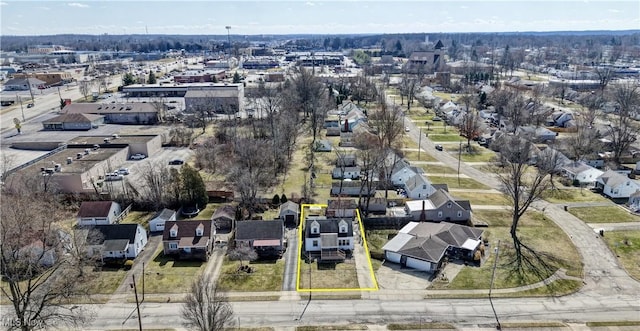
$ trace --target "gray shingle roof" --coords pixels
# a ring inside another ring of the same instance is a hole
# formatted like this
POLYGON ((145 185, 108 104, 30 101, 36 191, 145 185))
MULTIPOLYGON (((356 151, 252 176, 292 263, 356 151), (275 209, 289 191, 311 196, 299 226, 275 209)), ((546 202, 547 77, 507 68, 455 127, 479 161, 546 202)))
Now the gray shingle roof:
POLYGON ((284 227, 282 220, 263 220, 255 221, 247 220, 245 221, 238 221, 236 224, 236 234, 235 236, 236 240, 268 239, 283 239, 284 227))
POLYGON ((90 229, 95 229, 102 235, 98 236, 91 236, 88 238, 89 244, 101 244, 107 241, 114 240, 126 240, 130 243, 135 242, 136 232, 137 232, 138 224, 112 224, 108 225, 98 225, 87 228, 90 229))

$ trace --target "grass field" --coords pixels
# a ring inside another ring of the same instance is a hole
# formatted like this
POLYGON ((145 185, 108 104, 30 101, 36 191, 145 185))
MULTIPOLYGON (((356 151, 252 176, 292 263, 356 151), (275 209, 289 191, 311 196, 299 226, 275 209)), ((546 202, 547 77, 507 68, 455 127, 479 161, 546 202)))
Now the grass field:
POLYGON ((570 213, 587 223, 608 223, 629 222, 640 221, 640 217, 632 214, 617 206, 599 206, 597 207, 581 207, 569 208, 570 213))
POLYGON ((455 142, 464 141, 467 140, 457 134, 432 134, 430 133, 428 137, 428 138, 434 142, 455 142))
POLYGON ((474 193, 466 192, 458 192, 454 191, 449 193, 457 199, 465 200, 469 200, 472 205, 503 205, 507 204, 506 195, 499 193, 480 193, 472 192, 474 193))
POLYGON ((403 154, 404 158, 410 161, 423 161, 434 162, 438 160, 433 157, 433 156, 424 151, 420 152, 420 156, 418 159, 418 151, 403 151, 403 154))
MULTIPOLYGON (((479 210, 474 212, 475 217, 489 224, 483 235, 491 245, 488 250, 491 254, 481 267, 465 266, 455 278, 448 283, 434 282, 434 288, 464 289, 484 289, 489 288, 495 255, 492 253, 495 245, 500 241, 498 262, 496 272, 494 288, 507 288, 521 286, 542 280, 530 271, 523 277, 514 277, 512 266, 514 258, 514 251, 509 231, 511 220, 509 211, 497 210, 479 210)), ((535 249, 539 254, 543 254, 546 262, 553 268, 542 273, 543 278, 548 277, 559 268, 566 268, 568 274, 577 276, 582 274, 582 267, 579 254, 566 234, 550 220, 546 219, 540 212, 528 212, 521 218, 518 230, 519 237, 523 243, 535 249)), ((548 289, 563 293, 571 292, 581 286, 580 282, 557 285, 556 289, 552 288, 548 289)))
POLYGON ((240 265, 240 261, 232 261, 225 258, 220 276, 218 280, 218 286, 228 291, 258 292, 261 291, 281 291, 284 271, 284 260, 282 259, 271 261, 255 261, 247 264, 246 261, 242 263, 249 266, 254 270, 251 274, 243 271, 237 271, 240 265))
POLYGON ((552 190, 545 194, 543 198, 548 201, 552 203, 577 202, 604 202, 609 200, 598 194, 594 193, 587 189, 559 189, 557 190, 552 190))
POLYGON ((640 281, 640 230, 631 230, 627 231, 610 231, 605 234, 604 238, 610 249, 617 255, 619 260, 630 276, 640 281))
POLYGON ((356 289, 359 287, 358 283, 355 263, 348 262, 333 264, 318 264, 317 262, 307 263, 300 261, 300 289, 356 289))
POLYGON ((456 173, 457 170, 448 166, 442 165, 428 164, 430 165, 417 165, 420 167, 424 170, 427 175, 436 175, 450 173, 448 174, 455 173, 456 173))
MULTIPOLYGON (((191 285, 191 281, 195 276, 206 268, 206 263, 199 261, 176 260, 172 257, 164 256, 163 249, 163 245, 159 245, 152 260, 145 265, 145 289, 146 293, 182 293, 188 291, 191 285)), ((141 287, 141 279, 136 279, 138 286, 141 287)))
MULTIPOLYGON (((458 184, 458 178, 454 177, 428 176, 432 183, 437 184, 447 184, 450 188, 473 189, 490 189, 490 188, 481 183, 474 180, 470 178, 460 178, 460 184, 458 184)), ((456 173, 453 169, 450 173, 456 173)))

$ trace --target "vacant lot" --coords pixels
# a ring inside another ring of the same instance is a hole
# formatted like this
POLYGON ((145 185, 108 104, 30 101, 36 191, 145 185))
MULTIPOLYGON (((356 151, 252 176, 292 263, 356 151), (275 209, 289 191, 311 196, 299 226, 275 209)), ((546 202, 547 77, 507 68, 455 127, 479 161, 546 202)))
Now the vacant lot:
POLYGON ((248 263, 243 262, 243 265, 248 265, 252 272, 248 273, 239 269, 240 265, 240 261, 232 261, 225 258, 220 276, 218 280, 218 285, 226 291, 280 291, 282 286, 284 267, 284 260, 260 261, 256 261, 248 263))
POLYGON ((136 223, 141 225, 146 228, 148 228, 148 222, 155 214, 154 212, 140 211, 132 211, 120 222, 125 224, 130 223, 136 223))
POLYGON ((317 262, 307 263, 304 261, 300 261, 300 289, 357 289, 359 286, 356 271, 356 265, 351 261, 347 260, 347 262, 334 264, 330 263, 324 263, 318 264, 317 262))
POLYGON ((605 207, 599 206, 597 207, 581 207, 569 208, 570 213, 587 223, 610 223, 627 222, 640 221, 640 217, 634 215, 617 206, 607 206, 605 207))
MULTIPOLYGON (((495 255, 492 250, 500 240, 499 255, 495 278, 494 288, 509 288, 537 282, 542 280, 529 270, 524 277, 516 277, 513 273, 513 263, 515 253, 509 231, 511 220, 509 211, 493 210, 479 210, 474 212, 474 216, 488 223, 489 227, 485 231, 483 237, 489 241, 490 245, 487 250, 490 255, 481 267, 465 266, 455 278, 448 283, 436 282, 433 288, 468 289, 489 289, 495 255)), ((579 254, 566 234, 551 221, 538 212, 527 212, 521 220, 518 229, 519 237, 523 243, 536 250, 550 266, 551 270, 542 271, 543 278, 548 277, 559 268, 565 268, 570 275, 579 276, 582 272, 579 254)), ((571 283, 570 288, 562 287, 558 289, 564 293, 576 289, 581 284, 571 283)))
POLYGON ((490 193, 464 192, 454 191, 449 193, 457 199, 464 200, 469 200, 471 204, 478 205, 503 205, 507 204, 506 195, 499 193, 490 193))
MULTIPOLYGON (((481 183, 474 180, 470 178, 460 178, 459 185, 457 177, 447 177, 433 176, 429 176, 429 178, 433 184, 448 184, 449 188, 474 189, 490 189, 490 188, 481 183)), ((451 173, 455 174, 456 173, 453 169, 451 173)))
POLYGON ((544 199, 552 203, 577 202, 603 202, 608 200, 602 196, 598 194, 594 193, 587 189, 558 189, 549 191, 544 197, 544 199))
POLYGON ((618 257, 621 263, 628 273, 631 276, 637 280, 640 280, 640 231, 636 230, 632 231, 613 231, 607 232, 604 238, 610 248, 618 257))
MULTIPOLYGON (((194 276, 203 271, 206 267, 206 263, 201 261, 175 260, 171 257, 165 256, 163 252, 163 246, 160 244, 154 255, 154 259, 145 265, 145 289, 146 293, 182 293, 188 291, 194 276)), ((140 289, 141 287, 141 279, 135 279, 140 289)))

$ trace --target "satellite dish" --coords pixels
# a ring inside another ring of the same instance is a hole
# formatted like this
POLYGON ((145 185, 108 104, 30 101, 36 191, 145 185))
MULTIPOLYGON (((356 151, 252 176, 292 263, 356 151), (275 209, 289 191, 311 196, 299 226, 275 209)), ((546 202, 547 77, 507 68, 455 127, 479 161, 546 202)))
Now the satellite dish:
POLYGON ((17 118, 13 118, 13 121, 15 125, 19 125, 20 124, 20 120, 17 118))

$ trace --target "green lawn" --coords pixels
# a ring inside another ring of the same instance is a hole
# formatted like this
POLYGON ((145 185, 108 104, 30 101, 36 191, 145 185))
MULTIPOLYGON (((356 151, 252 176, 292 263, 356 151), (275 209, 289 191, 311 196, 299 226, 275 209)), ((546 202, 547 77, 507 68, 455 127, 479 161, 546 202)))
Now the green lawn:
POLYGON ((598 194, 594 193, 587 189, 558 189, 556 190, 552 190, 545 194, 544 199, 552 203, 577 202, 604 202, 609 200, 598 194))
POLYGON ((432 134, 430 133, 428 137, 428 138, 434 142, 454 142, 465 141, 467 140, 457 134, 432 134))
POLYGON ((155 214, 155 212, 139 211, 132 211, 120 222, 124 224, 136 223, 141 225, 146 228, 148 228, 148 222, 155 214))
POLYGON ((418 159, 418 151, 402 151, 404 158, 410 161, 423 161, 434 162, 438 160, 436 159, 428 153, 424 151, 420 152, 420 156, 418 159))
MULTIPOLYGON (((429 176, 429 178, 433 184, 447 184, 451 188, 476 189, 490 189, 490 188, 481 183, 474 180, 470 178, 460 178, 460 183, 459 185, 457 177, 449 177, 433 176, 429 176)), ((456 173, 453 169, 450 173, 454 174, 456 173)))
POLYGON ((104 268, 100 271, 95 271, 88 267, 84 269, 87 271, 86 276, 87 278, 83 280, 84 285, 83 286, 89 294, 112 294, 120 285, 128 273, 122 268, 104 268))
POLYGON ((350 261, 343 263, 332 264, 328 263, 319 264, 315 261, 310 264, 300 260, 300 289, 356 289, 359 287, 356 270, 356 265, 350 261))
POLYGON ((268 291, 281 291, 284 271, 284 260, 280 259, 275 261, 256 261, 248 263, 243 261, 243 265, 249 265, 253 271, 251 274, 243 271, 237 271, 240 266, 240 261, 233 261, 225 258, 220 276, 218 280, 218 286, 229 291, 255 292, 268 291))
POLYGON ((597 207, 581 207, 569 208, 570 213, 587 223, 610 223, 629 222, 640 221, 640 217, 634 215, 617 206, 599 206, 597 207))
MULTIPOLYGON (((163 251, 163 245, 160 245, 154 254, 154 258, 149 263, 145 265, 145 293, 182 293, 188 291, 191 285, 191 281, 195 276, 206 268, 206 263, 201 261, 176 260, 172 257, 164 256, 163 251)), ((136 279, 139 289, 142 286, 141 279, 136 279)))
MULTIPOLYGON (((524 278, 513 276, 512 269, 515 253, 509 231, 511 221, 509 211, 497 210, 479 210, 474 212, 474 217, 482 220, 489 224, 483 235, 492 246, 488 247, 491 254, 481 267, 465 266, 455 278, 448 283, 444 282, 437 282, 433 284, 434 288, 467 289, 485 289, 489 288, 495 256, 493 250, 499 239, 500 240, 498 264, 497 264, 494 288, 509 288, 534 283, 541 280, 530 271, 526 273, 524 278)), ((520 221, 518 233, 522 242, 531 247, 544 256, 544 260, 551 266, 552 270, 543 272, 542 278, 548 277, 559 268, 566 268, 569 275, 582 275, 581 257, 566 234, 550 220, 545 218, 540 212, 527 212, 520 221)), ((558 292, 566 293, 566 286, 558 286, 558 292)), ((571 284, 571 290, 577 289, 580 284, 571 284)))
POLYGON ((448 166, 442 165, 428 164, 430 165, 417 165, 420 167, 424 170, 427 175, 434 175, 450 173, 457 173, 457 169, 452 168, 448 166))
POLYGON ((604 238, 610 249, 617 255, 619 260, 630 276, 640 281, 640 230, 629 230, 627 231, 611 231, 605 233, 604 238))
POLYGON ((507 200, 505 195, 500 193, 480 193, 472 192, 474 193, 466 192, 458 192, 454 191, 449 193, 457 199, 465 200, 469 200, 472 205, 503 205, 507 204, 507 200))

